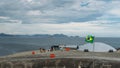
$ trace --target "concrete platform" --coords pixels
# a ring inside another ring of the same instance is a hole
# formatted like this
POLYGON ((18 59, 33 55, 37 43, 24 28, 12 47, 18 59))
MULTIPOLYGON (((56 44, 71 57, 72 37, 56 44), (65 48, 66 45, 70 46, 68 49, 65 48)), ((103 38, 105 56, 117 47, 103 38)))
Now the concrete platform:
POLYGON ((109 53, 105 52, 107 53, 99 52, 83 52, 75 50, 67 51, 56 51, 43 53, 39 53, 38 49, 37 51, 36 49, 36 54, 34 55, 31 54, 32 51, 19 53, 11 55, 0 57, 0 68, 93 68, 93 65, 95 66, 94 68, 120 68, 120 53, 118 52, 109 53), (55 58, 50 58, 50 54, 55 54, 55 58))

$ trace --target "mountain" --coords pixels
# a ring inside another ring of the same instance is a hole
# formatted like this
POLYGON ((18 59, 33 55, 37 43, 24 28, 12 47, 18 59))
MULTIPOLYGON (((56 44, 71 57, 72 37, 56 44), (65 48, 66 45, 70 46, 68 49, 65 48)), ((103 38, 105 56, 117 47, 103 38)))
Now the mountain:
POLYGON ((51 36, 55 37, 69 37, 67 35, 61 34, 55 34, 51 36))
POLYGON ((56 34, 52 35, 46 34, 40 34, 28 35, 14 35, 10 34, 0 33, 0 37, 43 37, 41 38, 50 37, 69 37, 67 35, 61 34, 56 34))
POLYGON ((7 34, 1 33, 0 32, 0 37, 11 37, 15 35, 13 35, 7 34))

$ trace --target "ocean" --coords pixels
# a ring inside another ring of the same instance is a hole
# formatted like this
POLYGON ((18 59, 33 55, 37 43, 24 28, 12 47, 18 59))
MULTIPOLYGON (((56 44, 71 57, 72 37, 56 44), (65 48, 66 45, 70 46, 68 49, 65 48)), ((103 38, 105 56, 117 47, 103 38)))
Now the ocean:
MULTIPOLYGON (((51 47, 53 45, 61 44, 72 45, 80 45, 78 46, 85 44, 86 44, 85 39, 86 38, 80 37, 48 37, 42 38, 38 37, 40 38, 34 37, 29 37, 31 38, 27 37, 23 38, 25 37, 1 37, 0 40, 0 56, 8 55, 11 54, 19 52, 34 50, 41 48, 45 48, 47 49, 51 47)), ((114 47, 115 48, 120 48, 120 38, 116 38, 102 37, 97 37, 99 38, 95 38, 95 42, 102 42, 110 45, 114 47)))

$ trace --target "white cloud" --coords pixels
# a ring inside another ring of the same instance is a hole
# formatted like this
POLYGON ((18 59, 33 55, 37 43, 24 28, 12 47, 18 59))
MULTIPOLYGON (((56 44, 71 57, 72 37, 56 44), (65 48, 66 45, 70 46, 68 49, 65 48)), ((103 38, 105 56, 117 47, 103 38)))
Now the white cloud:
POLYGON ((120 5, 119 6, 120 2, 119 0, 114 0, 109 2, 102 0, 58 0, 60 1, 52 0, 24 0, 16 1, 18 0, 13 0, 10 2, 3 1, 1 0, 2 1, 0 4, 0 12, 2 16, 0 16, 1 22, 3 23, 0 23, 0 32, 6 33, 17 34, 38 34, 46 34, 63 33, 69 35, 90 34, 88 33, 94 34, 98 36, 118 36, 120 33, 119 29, 120 25, 120 19, 119 21, 120 15, 120 9, 119 11, 120 5), (85 6, 81 6, 81 4, 83 5, 85 6), (117 31, 117 33, 115 32, 113 31, 117 31), (12 5, 10 4, 15 3, 12 5), (6 20, 3 20, 4 19, 6 20))
POLYGON ((107 3, 103 1, 98 0, 100 1, 96 0, 75 0, 74 3, 71 8, 74 9, 81 11, 81 10, 86 11, 101 11, 105 10, 106 6, 107 3), (88 3, 88 5, 84 6, 82 6, 80 5, 84 3, 88 3))
POLYGON ((25 0, 28 2, 32 2, 34 0, 25 0))
POLYGON ((21 1, 24 5, 28 7, 37 6, 40 5, 38 6, 43 6, 47 4, 53 0, 21 0, 21 1), (29 5, 30 6, 28 6, 28 5, 29 5))
POLYGON ((0 23, 22 23, 22 21, 20 20, 10 19, 12 18, 8 17, 0 16, 0 23))
POLYGON ((9 19, 9 17, 0 16, 0 19, 9 19))
POLYGON ((17 23, 22 24, 22 21, 20 20, 8 20, 9 22, 7 23, 11 22, 9 23, 17 23))
POLYGON ((96 36, 108 36, 106 35, 111 36, 111 35, 113 36, 120 33, 120 31, 115 29, 111 29, 112 27, 113 26, 108 27, 104 26, 99 26, 95 24, 90 24, 89 22, 83 23, 76 22, 76 23, 74 22, 72 22, 68 24, 25 24, 15 23, 11 24, 7 23, 6 24, 4 23, 0 24, 0 32, 14 34, 51 34, 62 33, 68 35, 79 35, 84 36, 88 34, 92 34, 96 36), (118 31, 117 33, 113 33, 112 31, 118 31))
POLYGON ((120 17, 120 9, 113 9, 108 12, 108 13, 113 15, 118 16, 120 17))
POLYGON ((32 10, 34 11, 28 11, 27 15, 36 15, 34 16, 38 15, 41 15, 42 14, 41 11, 37 10, 32 10))

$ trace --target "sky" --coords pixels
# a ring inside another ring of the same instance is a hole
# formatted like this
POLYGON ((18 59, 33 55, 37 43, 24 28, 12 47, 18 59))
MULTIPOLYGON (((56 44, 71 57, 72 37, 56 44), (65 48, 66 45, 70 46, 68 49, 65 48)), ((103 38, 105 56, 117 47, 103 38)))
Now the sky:
POLYGON ((15 34, 24 34, 22 35, 29 34, 29 35, 36 34, 63 34, 71 36, 80 36, 93 35, 99 37, 120 37, 120 0, 0 0, 0 33, 15 34))

